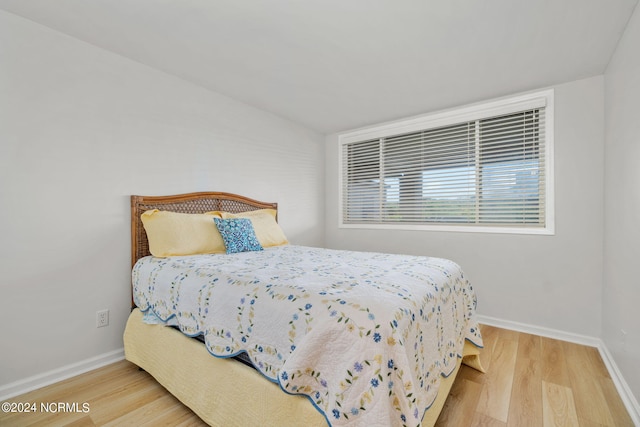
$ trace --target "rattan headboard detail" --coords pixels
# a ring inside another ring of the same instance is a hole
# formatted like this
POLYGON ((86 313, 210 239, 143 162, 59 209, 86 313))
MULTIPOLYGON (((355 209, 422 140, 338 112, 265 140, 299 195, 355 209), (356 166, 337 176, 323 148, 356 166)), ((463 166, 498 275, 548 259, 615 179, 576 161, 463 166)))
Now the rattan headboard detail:
POLYGON ((204 213, 210 211, 224 211, 235 213, 268 208, 277 209, 277 203, 262 202, 235 194, 219 192, 198 192, 166 196, 131 196, 131 263, 132 267, 139 258, 150 255, 147 237, 140 216, 147 210, 156 209, 184 213, 204 213))

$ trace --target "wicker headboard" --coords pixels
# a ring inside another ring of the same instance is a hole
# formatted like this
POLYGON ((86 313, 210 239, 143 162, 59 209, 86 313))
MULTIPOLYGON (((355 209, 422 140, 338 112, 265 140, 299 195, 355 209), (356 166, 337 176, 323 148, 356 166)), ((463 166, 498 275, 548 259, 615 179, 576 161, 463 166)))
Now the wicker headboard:
POLYGON ((166 196, 131 196, 131 263, 132 267, 139 258, 150 255, 147 237, 140 216, 147 210, 156 209, 184 213, 204 213, 210 211, 224 211, 236 213, 267 208, 277 209, 277 203, 260 202, 240 195, 220 192, 198 192, 166 196))

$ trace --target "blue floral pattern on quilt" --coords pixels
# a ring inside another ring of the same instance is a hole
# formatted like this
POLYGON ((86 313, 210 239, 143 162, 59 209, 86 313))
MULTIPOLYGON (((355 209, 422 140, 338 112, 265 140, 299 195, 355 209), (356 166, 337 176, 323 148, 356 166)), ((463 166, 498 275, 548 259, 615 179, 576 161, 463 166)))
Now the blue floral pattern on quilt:
POLYGON ((152 311, 162 320, 177 324, 186 335, 203 335, 208 351, 218 357, 230 357, 246 351, 256 369, 289 393, 306 395, 325 416, 330 426, 420 426, 423 416, 436 398, 442 377, 450 375, 461 357, 465 339, 481 347, 482 341, 475 314, 476 296, 459 265, 447 259, 334 250, 285 245, 254 252, 161 258, 147 257, 138 261, 132 272, 134 301, 142 311, 152 311))
POLYGON ((263 249, 257 238, 252 224, 250 220, 245 218, 231 219, 224 219, 214 218, 215 224, 223 239, 227 254, 237 253, 251 251, 261 251, 263 249))

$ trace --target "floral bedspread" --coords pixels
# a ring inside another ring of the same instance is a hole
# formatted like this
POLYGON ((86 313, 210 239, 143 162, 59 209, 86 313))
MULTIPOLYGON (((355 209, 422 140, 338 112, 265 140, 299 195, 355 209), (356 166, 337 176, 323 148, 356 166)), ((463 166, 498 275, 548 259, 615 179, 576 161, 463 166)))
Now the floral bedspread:
POLYGON ((475 317, 476 296, 458 264, 445 259, 374 253, 342 251, 288 245, 252 252, 163 258, 145 257, 133 269, 134 300, 140 309, 179 326, 183 333, 193 336, 203 334, 208 351, 217 357, 230 357, 246 351, 258 370, 288 393, 306 395, 333 426, 418 426, 425 412, 435 400, 441 378, 454 370, 466 339, 479 346, 483 344, 475 317))

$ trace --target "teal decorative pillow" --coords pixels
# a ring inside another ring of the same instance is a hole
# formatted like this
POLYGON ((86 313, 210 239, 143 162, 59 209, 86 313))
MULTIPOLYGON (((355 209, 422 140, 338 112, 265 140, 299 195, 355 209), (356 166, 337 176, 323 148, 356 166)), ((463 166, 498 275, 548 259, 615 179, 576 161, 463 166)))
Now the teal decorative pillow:
POLYGON ((251 220, 246 218, 238 219, 225 219, 213 218, 216 226, 224 242, 227 254, 251 251, 259 251, 263 250, 256 236, 251 220))

